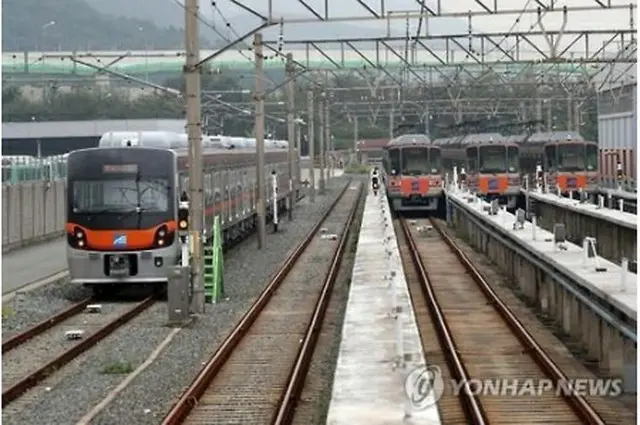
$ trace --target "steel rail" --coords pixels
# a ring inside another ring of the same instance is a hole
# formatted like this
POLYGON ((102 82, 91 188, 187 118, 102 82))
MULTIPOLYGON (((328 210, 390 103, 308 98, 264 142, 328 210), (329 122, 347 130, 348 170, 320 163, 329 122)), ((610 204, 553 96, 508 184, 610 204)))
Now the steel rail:
POLYGON ((56 314, 46 319, 26 330, 10 338, 2 343, 2 354, 3 354, 17 347, 35 336, 39 335, 65 320, 80 313, 90 304, 93 299, 91 297, 83 300, 56 314))
POLYGON ((292 422, 296 406, 306 378, 324 319, 331 297, 336 279, 340 270, 346 245, 351 232, 351 227, 363 195, 363 185, 360 185, 357 199, 351 210, 347 220, 329 270, 326 276, 322 289, 306 332, 293 368, 285 391, 272 421, 272 425, 284 425, 292 422))
POLYGON ((462 404, 468 420, 470 424, 477 425, 488 425, 489 421, 480 400, 471 387, 469 375, 459 354, 459 350, 455 344, 452 334, 433 290, 428 273, 422 262, 417 246, 410 232, 410 230, 405 220, 401 218, 401 225, 408 245, 412 260, 420 278, 422 290, 429 307, 429 313, 433 321, 450 370, 452 374, 458 382, 462 382, 465 390, 461 392, 462 404))
POLYGON ((253 324, 278 288, 317 233, 326 219, 342 198, 351 183, 351 178, 334 201, 327 209, 321 218, 290 255, 285 260, 257 299, 223 342, 211 359, 207 362, 203 368, 162 421, 161 425, 178 425, 182 423, 197 404, 209 385, 253 324))
MULTIPOLYGON (((513 333, 526 348, 529 354, 549 378, 553 379, 556 385, 562 385, 569 390, 572 386, 569 379, 535 340, 513 313, 509 307, 503 302, 487 282, 478 270, 459 247, 453 239, 447 235, 435 221, 431 220, 432 225, 438 232, 454 254, 455 254, 486 297, 511 329, 513 333)), ((604 421, 590 405, 583 396, 572 391, 562 391, 563 396, 574 411, 585 425, 605 425, 604 421)))
POLYGON ((83 341, 66 351, 58 357, 13 385, 2 393, 2 406, 3 408, 53 373, 112 333, 117 329, 123 325, 155 303, 157 294, 154 294, 141 301, 125 313, 106 325, 83 341))

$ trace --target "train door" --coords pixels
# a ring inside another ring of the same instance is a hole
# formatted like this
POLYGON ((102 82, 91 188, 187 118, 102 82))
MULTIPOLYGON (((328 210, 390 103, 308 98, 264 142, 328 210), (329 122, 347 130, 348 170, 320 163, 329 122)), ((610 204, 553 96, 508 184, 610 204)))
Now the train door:
MULTIPOLYGON (((478 170, 479 162, 478 154, 479 150, 477 146, 473 146, 466 149, 466 164, 465 171, 468 187, 471 191, 477 191, 478 187, 478 170)), ((459 174, 463 170, 458 170, 459 174)))
POLYGON ((557 155, 558 151, 556 145, 546 145, 544 148, 544 167, 547 172, 546 183, 548 189, 555 189, 557 183, 557 166, 558 162, 557 155))

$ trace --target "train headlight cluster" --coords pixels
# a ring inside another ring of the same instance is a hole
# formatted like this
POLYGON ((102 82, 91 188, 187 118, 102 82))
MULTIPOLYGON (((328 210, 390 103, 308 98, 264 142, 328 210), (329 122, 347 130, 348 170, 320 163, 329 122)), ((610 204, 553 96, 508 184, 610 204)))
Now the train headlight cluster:
POLYGON ((158 248, 171 245, 173 242, 175 236, 175 232, 169 231, 166 225, 162 225, 155 233, 154 242, 155 247, 159 247, 158 248))
POLYGON ((86 236, 83 230, 77 227, 76 226, 70 234, 69 232, 67 237, 69 245, 75 248, 82 248, 80 249, 86 248, 86 236))

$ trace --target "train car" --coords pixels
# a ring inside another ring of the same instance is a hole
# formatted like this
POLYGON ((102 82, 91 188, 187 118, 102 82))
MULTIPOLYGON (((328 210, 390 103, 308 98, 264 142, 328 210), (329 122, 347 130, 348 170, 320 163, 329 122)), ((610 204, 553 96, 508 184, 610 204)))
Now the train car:
MULTIPOLYGON (((67 215, 66 226, 68 264, 72 283, 88 285, 100 292, 122 285, 147 283, 167 283, 167 268, 179 262, 180 250, 178 232, 178 202, 182 194, 188 193, 188 151, 179 134, 140 133, 134 138, 116 134, 106 134, 101 140, 100 147, 73 151, 68 158, 67 215)), ((238 238, 252 230, 255 225, 257 190, 255 155, 254 150, 203 148, 204 217, 204 229, 212 230, 214 216, 220 216, 225 243, 238 238)), ((288 174, 287 150, 266 150, 266 159, 264 192, 269 205, 273 206, 270 175, 274 171, 282 177, 288 174)), ((283 208, 289 187, 288 178, 278 178, 278 205, 283 208)), ((271 214, 272 206, 266 210, 271 214)))
POLYGON ((541 165, 545 175, 545 185, 551 190, 560 190, 564 195, 581 189, 588 193, 597 193, 600 175, 598 162, 599 152, 597 142, 586 141, 578 132, 550 132, 546 133, 534 133, 519 144, 522 158, 524 172, 530 175, 530 182, 535 174, 535 165, 541 165))
POLYGON ((509 208, 515 208, 521 187, 521 182, 518 145, 510 141, 499 133, 481 133, 436 140, 436 144, 442 148, 444 161, 447 167, 446 171, 449 176, 453 176, 453 166, 457 167, 458 176, 461 176, 463 171, 467 187, 487 201, 497 199, 501 205, 505 205, 509 208))
POLYGON ((395 212, 408 211, 436 211, 443 195, 441 153, 441 149, 433 144, 428 136, 419 134, 413 135, 402 135, 393 139, 385 146, 383 158, 384 179, 390 204, 395 212))

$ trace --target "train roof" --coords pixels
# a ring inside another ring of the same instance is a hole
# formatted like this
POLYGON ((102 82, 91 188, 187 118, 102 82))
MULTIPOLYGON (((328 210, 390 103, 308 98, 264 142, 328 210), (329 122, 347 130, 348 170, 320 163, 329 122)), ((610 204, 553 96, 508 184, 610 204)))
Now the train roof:
POLYGON ((584 142, 585 140, 580 134, 579 132, 569 131, 556 131, 554 132, 543 132, 533 133, 526 141, 526 143, 541 143, 558 142, 573 141, 584 142))
POLYGON ((436 139, 434 143, 439 146, 444 148, 449 147, 456 148, 454 147, 465 148, 472 145, 481 144, 503 144, 507 142, 507 138, 499 133, 479 133, 477 134, 468 134, 460 136, 452 136, 454 137, 436 139))
POLYGON ((432 145, 431 139, 427 135, 423 134, 404 134, 406 135, 401 135, 391 140, 386 146, 389 147, 397 147, 419 145, 432 145))
MULTIPOLYGON (((179 150, 188 148, 188 135, 173 132, 163 131, 142 131, 138 132, 130 131, 124 131, 120 132, 106 132, 100 139, 98 147, 100 148, 133 146, 142 147, 179 150)), ((203 135, 203 148, 224 149, 255 149, 256 145, 256 138, 233 137, 218 135, 203 135)), ((265 140, 265 149, 281 149, 288 148, 288 142, 276 140, 265 140)))

